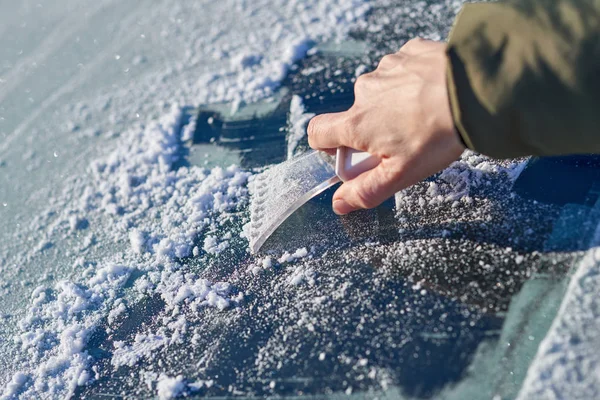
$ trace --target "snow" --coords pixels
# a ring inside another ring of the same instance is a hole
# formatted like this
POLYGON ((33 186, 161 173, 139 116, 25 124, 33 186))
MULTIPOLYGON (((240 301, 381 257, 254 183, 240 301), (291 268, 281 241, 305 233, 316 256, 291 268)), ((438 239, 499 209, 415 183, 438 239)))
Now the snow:
POLYGON ((172 378, 164 375, 159 378, 157 386, 157 393, 160 400, 166 400, 173 399, 177 397, 182 393, 186 386, 184 382, 184 379, 182 375, 172 378))
POLYGON ((12 377, 10 381, 7 385, 0 399, 4 400, 8 400, 17 396, 19 393, 22 387, 28 379, 28 377, 25 373, 17 372, 12 377))
MULTIPOLYGON (((362 25, 370 4, 361 0, 276 0, 201 2, 157 1, 151 9, 127 2, 65 0, 72 13, 47 7, 41 11, 25 5, 17 10, 24 19, 12 23, 13 12, 0 12, 0 29, 24 30, 17 27, 28 15, 33 44, 17 57, 0 37, 0 51, 6 63, 0 66, 0 187, 10 189, 1 193, 0 266, 3 300, 0 307, 6 327, 2 334, 3 398, 68 398, 106 373, 87 347, 96 332, 113 333, 136 305, 148 299, 159 299, 164 305, 154 322, 127 337, 111 342, 110 368, 133 367, 152 360, 159 351, 202 340, 195 324, 200 317, 212 322, 220 312, 231 317, 223 320, 232 325, 247 296, 232 283, 213 278, 210 261, 227 259, 240 247, 229 223, 243 219, 248 199, 247 182, 252 173, 234 165, 209 169, 192 166, 173 169, 182 154, 183 143, 192 139, 196 126, 186 113, 196 105, 231 101, 234 107, 271 96, 294 63, 310 52, 314 43, 344 38, 352 27, 362 25), (79 52, 65 51, 69 43, 81 41, 79 52)), ((594 270, 598 257, 596 252, 580 270, 554 329, 542 346, 521 396, 575 393, 570 385, 582 384, 589 395, 599 384, 596 355, 584 351, 596 338, 598 317, 581 309, 597 307, 590 293, 598 293, 594 270), (566 350, 579 314, 587 327, 574 354, 566 350), (560 381, 571 370, 581 371, 583 382, 574 377, 560 381)), ((317 286, 326 279, 307 248, 251 260, 250 270, 274 276, 270 289, 274 307, 267 314, 288 312, 278 302, 296 291, 305 297, 291 308, 293 324, 280 330, 261 350, 255 366, 267 378, 277 364, 298 356, 280 350, 288 331, 314 332, 324 302, 352 296, 354 304, 368 301, 353 297, 350 284, 317 286)), ((400 219, 436 207, 467 208, 483 221, 488 210, 475 195, 492 177, 504 175, 514 182, 525 163, 498 163, 468 151, 463 157, 426 186, 396 195, 400 219)), ((144 369, 139 371, 159 398, 171 398, 214 386, 211 379, 190 382, 178 370, 164 374, 144 369)), ((290 105, 287 157, 296 154, 309 118, 299 96, 293 96, 290 105)), ((416 240, 394 248, 406 263, 418 264, 426 245, 416 240)), ((385 370, 369 369, 363 374, 386 385, 385 370)), ((419 1, 404 12, 421 16, 424 5, 419 1)), ((365 369, 367 360, 357 353, 352 365, 365 369)), ((323 362, 331 360, 324 346, 314 355, 323 362)), ((302 72, 305 76, 319 73, 326 67, 315 66, 302 72)), ((233 265, 232 281, 246 270, 233 265)), ((361 64, 354 73, 358 76, 371 68, 361 64)), ((522 255, 515 255, 516 265, 524 261, 522 255)), ((439 234, 445 237, 453 233, 446 229, 439 234)))
POLYGON ((290 159, 296 154, 296 149, 301 140, 306 136, 306 128, 310 119, 316 115, 314 114, 305 112, 305 108, 301 97, 297 95, 293 95, 290 105, 290 109, 288 123, 290 126, 287 138, 288 145, 287 146, 287 158, 290 159))
POLYGON ((282 254, 278 260, 279 263, 289 263, 305 257, 308 255, 308 250, 305 248, 299 248, 301 249, 297 249, 294 253, 290 254, 289 252, 284 252, 284 254, 282 254))
POLYGON ((145 239, 144 234, 137 229, 132 229, 128 234, 131 247, 132 251, 137 254, 142 254, 145 250, 145 239))

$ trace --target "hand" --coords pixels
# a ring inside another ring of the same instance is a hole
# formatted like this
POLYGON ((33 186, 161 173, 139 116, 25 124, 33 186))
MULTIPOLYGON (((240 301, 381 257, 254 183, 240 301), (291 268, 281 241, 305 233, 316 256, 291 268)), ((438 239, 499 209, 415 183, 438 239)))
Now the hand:
POLYGON ((375 72, 360 76, 355 83, 355 104, 346 112, 319 115, 311 120, 308 129, 309 145, 315 149, 331 152, 338 147, 345 146, 367 152, 380 158, 382 162, 378 167, 344 183, 333 196, 333 209, 338 214, 345 214, 359 209, 376 207, 397 192, 418 182, 445 168, 460 156, 464 148, 455 129, 450 107, 446 81, 447 60, 445 52, 447 46, 443 43, 415 39, 408 42, 397 53, 383 57, 375 72))

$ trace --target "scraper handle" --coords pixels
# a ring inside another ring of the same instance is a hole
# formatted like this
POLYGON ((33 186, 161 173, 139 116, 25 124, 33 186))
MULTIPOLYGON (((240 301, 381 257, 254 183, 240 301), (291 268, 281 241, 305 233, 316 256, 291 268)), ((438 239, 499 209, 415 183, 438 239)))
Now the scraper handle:
POLYGON ((335 171, 337 176, 344 182, 353 179, 359 175, 374 168, 380 164, 380 159, 366 152, 359 151, 348 147, 338 147, 336 154, 336 160, 335 171))

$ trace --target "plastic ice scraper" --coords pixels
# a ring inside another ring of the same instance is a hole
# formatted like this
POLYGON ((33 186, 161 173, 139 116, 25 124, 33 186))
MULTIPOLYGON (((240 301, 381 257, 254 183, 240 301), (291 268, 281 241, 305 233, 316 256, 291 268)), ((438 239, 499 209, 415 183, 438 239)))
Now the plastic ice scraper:
POLYGON ((380 163, 379 159, 367 153, 344 147, 338 148, 335 158, 325 153, 318 151, 312 151, 269 168, 252 179, 249 184, 250 197, 250 222, 246 231, 252 253, 257 253, 263 244, 282 223, 300 207, 312 198, 339 182, 349 180, 375 167, 380 163))

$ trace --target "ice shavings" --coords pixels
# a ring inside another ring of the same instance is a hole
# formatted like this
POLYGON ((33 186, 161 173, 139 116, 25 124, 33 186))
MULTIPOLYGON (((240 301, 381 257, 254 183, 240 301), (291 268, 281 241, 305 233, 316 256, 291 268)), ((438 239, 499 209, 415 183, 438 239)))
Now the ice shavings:
POLYGON ((115 304, 109 313, 107 319, 107 323, 108 327, 112 326, 117 319, 123 315, 124 315, 127 310, 126 306, 124 302, 120 300, 116 300, 115 304))
POLYGON ((301 249, 297 249, 292 255, 288 252, 284 252, 280 258, 278 259, 279 263, 286 263, 292 262, 298 259, 305 258, 308 254, 308 250, 305 248, 299 248, 301 249))
MULTIPOLYGON (((172 163, 178 159, 178 150, 181 144, 179 135, 181 119, 181 110, 175 107, 172 112, 166 115, 157 123, 151 124, 141 132, 134 134, 135 143, 127 148, 117 150, 104 161, 95 162, 93 172, 100 191, 87 194, 81 201, 87 209, 97 207, 111 215, 115 214, 110 209, 118 209, 120 217, 116 221, 116 228, 128 237, 134 253, 151 252, 158 259, 168 260, 190 256, 199 233, 205 229, 215 229, 211 215, 218 214, 226 218, 226 214, 243 204, 247 191, 245 185, 249 174, 234 166, 224 169, 219 167, 209 170, 194 167, 171 170, 172 163), (158 223, 152 223, 144 230, 148 216, 158 216, 158 223)), ((208 245, 204 246, 207 252, 214 252, 212 244, 221 252, 226 246, 211 242, 207 235, 208 245)))
MULTIPOLYGON (((79 275, 85 278, 61 281, 51 288, 38 288, 32 293, 31 307, 19 326, 20 333, 14 337, 23 352, 29 354, 32 364, 23 373, 30 377, 23 392, 26 397, 42 392, 72 394, 76 388, 89 380, 93 359, 85 349, 91 334, 107 319, 107 332, 125 309, 120 292, 134 269, 142 273, 132 286, 142 295, 157 294, 163 298, 168 309, 180 309, 184 306, 197 313, 204 307, 213 307, 222 310, 228 308, 233 300, 229 296, 232 287, 224 283, 215 283, 179 271, 178 258, 190 256, 200 233, 219 230, 220 223, 228 220, 228 213, 244 204, 247 193, 245 186, 249 173, 236 168, 206 170, 197 168, 173 170, 171 166, 177 159, 180 145, 181 109, 175 107, 171 112, 139 131, 129 132, 131 144, 117 149, 107 157, 92 163, 90 184, 72 211, 74 215, 96 213, 103 214, 114 220, 114 240, 126 243, 132 256, 127 264, 112 262, 97 264, 77 263, 76 267, 86 267, 79 275)), ((175 342, 184 331, 185 320, 177 325, 172 325, 170 340, 175 342)))
POLYGON ((145 235, 137 229, 132 229, 128 234, 131 247, 132 251, 137 254, 141 254, 145 252, 145 235))
POLYGON ((29 378, 27 375, 21 372, 18 372, 13 375, 11 379, 6 386, 4 392, 0 398, 0 399, 5 400, 9 400, 17 397, 20 393, 21 389, 25 383, 29 378))
POLYGON ((311 113, 307 113, 303 104, 302 98, 295 94, 292 98, 290 105, 290 110, 288 119, 289 131, 287 137, 287 158, 290 159, 296 154, 296 150, 301 140, 305 137, 307 124, 315 114, 311 113))
POLYGON ((111 362, 113 366, 117 367, 125 365, 129 366, 133 366, 143 358, 148 356, 155 350, 167 345, 170 340, 169 337, 159 334, 137 334, 131 344, 127 346, 123 341, 118 341, 113 344, 115 348, 111 362))
POLYGON ((158 380, 157 387, 157 393, 160 400, 168 400, 173 399, 177 397, 183 392, 186 387, 183 376, 180 375, 172 378, 165 375, 161 375, 158 380))
POLYGON ((304 266, 297 266, 294 270, 290 277, 288 278, 287 283, 292 286, 297 286, 305 282, 312 286, 315 284, 315 276, 316 274, 313 268, 307 268, 304 266))
POLYGON ((203 248, 204 251, 209 254, 219 254, 224 250, 228 248, 229 242, 225 240, 220 242, 217 237, 212 235, 206 237, 204 241, 203 248))
POLYGON ((223 310, 229 307, 230 303, 229 296, 231 292, 231 285, 225 282, 222 282, 213 284, 205 279, 198 278, 193 274, 189 273, 184 275, 181 270, 169 275, 169 276, 159 284, 158 289, 169 308, 178 308, 184 304, 188 305, 192 310, 196 311, 200 308, 206 306, 211 306, 223 310))
POLYGON ((484 188, 491 184, 490 176, 504 174, 512 181, 516 178, 527 161, 510 162, 506 166, 495 162, 485 156, 466 150, 459 160, 453 163, 439 174, 436 179, 428 182, 425 196, 414 196, 412 189, 396 193, 396 204, 399 209, 404 203, 423 208, 434 205, 448 204, 453 207, 471 204, 473 200, 471 194, 474 190, 484 188))
POLYGON ((31 359, 35 363, 31 372, 31 386, 23 393, 29 395, 40 392, 56 393, 63 392, 71 395, 77 386, 86 382, 89 377, 88 369, 92 361, 84 347, 97 326, 98 316, 94 316, 94 312, 103 311, 118 297, 118 291, 129 277, 131 269, 123 265, 110 264, 97 270, 97 271, 81 284, 65 281, 58 282, 52 289, 38 288, 32 294, 31 306, 25 318, 20 322, 19 327, 22 333, 14 338, 15 342, 20 343, 22 351, 27 353, 31 359))
POLYGON ((166 274, 167 278, 163 279, 158 285, 155 292, 160 293, 167 307, 161 317, 163 325, 156 330, 136 334, 135 338, 128 344, 124 341, 118 341, 114 343, 114 351, 110 363, 116 368, 123 366, 132 367, 143 359, 150 358, 155 351, 161 348, 181 344, 188 333, 188 324, 186 315, 191 311, 191 315, 201 312, 203 308, 210 307, 222 311, 227 309, 233 304, 239 304, 243 299, 243 295, 231 296, 232 288, 230 284, 223 282, 213 284, 206 280, 197 278, 191 273, 185 274, 180 271, 171 274, 166 274))
POLYGON ((193 140, 196 129, 197 122, 196 118, 192 118, 183 128, 182 130, 181 139, 182 142, 188 142, 192 140, 193 140))

